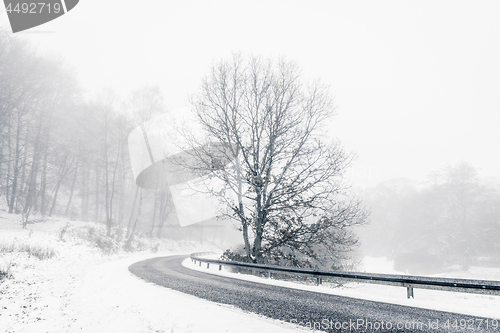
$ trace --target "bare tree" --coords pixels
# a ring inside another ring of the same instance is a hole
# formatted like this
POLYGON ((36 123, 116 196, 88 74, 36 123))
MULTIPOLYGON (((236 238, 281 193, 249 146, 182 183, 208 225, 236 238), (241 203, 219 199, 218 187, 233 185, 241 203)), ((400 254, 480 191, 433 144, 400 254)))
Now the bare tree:
POLYGON ((353 156, 345 152, 338 143, 326 143, 324 126, 336 112, 328 87, 319 82, 303 83, 299 69, 294 63, 283 60, 276 62, 253 57, 246 59, 236 54, 231 61, 223 61, 213 66, 210 73, 203 81, 200 92, 191 99, 196 116, 204 131, 204 138, 184 133, 191 147, 190 151, 196 162, 186 164, 201 176, 211 172, 208 177, 217 178, 225 184, 224 189, 208 186, 207 191, 229 207, 223 215, 240 222, 246 257, 253 262, 278 261, 283 264, 314 266, 330 263, 343 257, 357 241, 348 227, 364 223, 366 214, 357 200, 349 197, 346 192, 347 188, 343 183, 343 176, 353 156))

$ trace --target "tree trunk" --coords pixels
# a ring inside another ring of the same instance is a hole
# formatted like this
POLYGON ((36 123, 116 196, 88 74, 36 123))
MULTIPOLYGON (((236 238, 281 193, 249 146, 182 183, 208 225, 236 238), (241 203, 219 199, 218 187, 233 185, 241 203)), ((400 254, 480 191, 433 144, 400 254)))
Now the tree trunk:
POLYGON ((35 200, 35 197, 37 189, 36 182, 38 171, 38 162, 36 157, 35 156, 31 165, 28 188, 24 207, 23 212, 25 214, 30 210, 35 200))
POLYGON ((166 220, 173 209, 173 205, 171 205, 169 200, 171 199, 170 193, 168 193, 166 189, 162 188, 160 190, 160 204, 159 221, 157 231, 157 238, 161 238, 162 230, 166 220))
POLYGON ((55 208, 57 201, 58 192, 61 184, 66 176, 69 169, 70 168, 73 161, 71 161, 67 171, 66 168, 66 163, 68 155, 65 155, 64 161, 61 169, 61 173, 57 182, 54 195, 52 204, 49 212, 49 216, 52 216, 52 214, 55 208))
POLYGON ((152 223, 150 233, 150 238, 154 237, 153 236, 154 229, 155 225, 155 221, 157 208, 158 196, 158 189, 156 189, 155 194, 154 208, 153 213, 152 223))
MULTIPOLYGON (((42 170, 40 196, 41 196, 40 201, 41 199, 40 207, 40 211, 43 217, 44 215, 45 217, 47 208, 46 197, 47 177, 47 160, 48 152, 45 152, 43 162, 43 166, 42 170)), ((50 217, 51 213, 49 213, 50 217)))
POLYGON ((126 236, 124 237, 128 238, 130 234, 131 231, 132 221, 134 215, 134 211, 137 198, 139 191, 140 188, 137 186, 136 188, 136 192, 135 192, 133 204, 131 210, 128 224, 127 229, 126 236))
POLYGON ((98 167, 96 163, 95 170, 95 208, 94 221, 98 222, 99 220, 99 211, 100 207, 99 202, 99 176, 98 167))
POLYGON ((113 202, 115 190, 116 171, 117 171, 120 152, 120 149, 118 149, 116 158, 113 169, 111 188, 111 192, 109 195, 109 204, 108 206, 109 214, 107 214, 107 236, 109 237, 111 234, 111 229, 113 221, 113 202))
MULTIPOLYGON (((21 166, 22 169, 21 174, 21 179, 18 192, 21 197, 26 190, 26 170, 27 160, 28 150, 26 147, 24 150, 23 156, 23 160, 21 166)), ((24 141, 26 146, 28 141, 29 143, 29 139, 28 135, 29 131, 28 129, 29 125, 27 125, 25 137, 24 141)), ((19 211, 18 204, 19 206, 19 201, 17 201, 15 205, 15 212, 18 213, 19 211)))
POLYGON ((88 221, 89 196, 90 192, 89 187, 89 183, 90 171, 87 163, 84 162, 82 173, 82 195, 81 212, 81 216, 83 221, 88 221))
POLYGON ((107 149, 107 132, 104 141, 104 197, 105 195, 104 202, 105 200, 104 205, 106 221, 107 235, 108 236, 110 235, 111 229, 111 222, 110 205, 109 172, 109 161, 107 149))
POLYGON ((237 195, 238 199, 238 212, 239 216, 242 226, 242 231, 244 242, 246 255, 249 260, 253 261, 251 249, 249 239, 248 228, 248 224, 246 220, 243 201, 243 195, 242 197, 243 189, 241 167, 238 158, 236 158, 235 161, 236 172, 237 172, 238 191, 237 195))
POLYGON ((262 254, 261 250, 262 244, 262 238, 263 230, 262 226, 257 226, 256 230, 256 234, 255 236, 253 250, 252 250, 255 263, 262 264, 263 262, 262 254))
POLYGON ((41 122, 38 126, 37 132, 34 145, 33 156, 29 178, 28 188, 23 211, 23 214, 27 214, 30 212, 34 202, 35 202, 35 198, 37 190, 37 186, 36 182, 38 174, 39 169, 40 149, 40 139, 42 127, 41 122))
POLYGON ((20 146, 20 116, 18 116, 17 128, 16 133, 15 155, 14 162, 13 173, 12 188, 11 197, 9 205, 9 213, 12 214, 14 210, 14 206, 16 201, 17 187, 18 178, 19 174, 19 170, 20 146))
MULTIPOLYGON (((3 149, 1 145, 0 148, 0 190, 3 188, 2 183, 2 178, 3 180, 2 173, 3 167, 2 169, 3 163, 3 159, 4 161, 3 154, 3 149)), ((0 139, 0 144, 4 144, 3 143, 0 139)), ((1 192, 0 191, 0 196, 1 196, 1 192)))
POLYGON ((75 171, 71 186, 69 198, 66 207, 65 211, 64 216, 68 216, 69 214, 70 207, 71 205, 74 192, 75 188, 76 181, 78 173, 78 170, 79 160, 78 158, 75 167, 75 171))
POLYGON ((7 136, 8 158, 7 165, 6 186, 6 199, 8 207, 10 207, 10 184, 12 156, 12 152, 11 131, 11 117, 9 117, 8 129, 7 136))
POLYGON ((133 241, 134 236, 137 225, 140 218, 142 205, 143 198, 143 194, 142 189, 140 189, 139 202, 138 206, 138 210, 134 224, 132 229, 130 233, 127 241, 126 246, 128 249, 131 245, 132 240, 133 241))

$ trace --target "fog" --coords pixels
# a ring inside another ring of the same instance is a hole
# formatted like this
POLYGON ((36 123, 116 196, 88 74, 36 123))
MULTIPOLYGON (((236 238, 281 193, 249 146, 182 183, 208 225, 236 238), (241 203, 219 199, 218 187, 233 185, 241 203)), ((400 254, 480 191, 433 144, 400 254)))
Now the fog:
POLYGON ((265 56, 283 56, 298 62, 307 78, 318 78, 330 84, 338 107, 338 116, 331 126, 331 134, 359 156, 352 173, 353 183, 373 186, 383 180, 395 177, 423 178, 435 169, 465 161, 473 164, 485 176, 497 176, 500 160, 494 149, 495 142, 500 142, 500 135, 496 128, 500 121, 497 93, 500 87, 500 65, 497 60, 500 56, 500 5, 496 0, 473 3, 462 1, 419 2, 383 1, 379 2, 359 1, 340 4, 327 1, 300 2, 278 1, 262 4, 239 1, 191 1, 173 4, 155 1, 140 7, 120 1, 102 2, 87 0, 64 17, 24 33, 44 52, 62 55, 66 61, 74 66, 89 95, 105 86, 125 94, 144 85, 158 84, 164 93, 167 107, 173 109, 186 106, 188 95, 195 92, 212 61, 227 57, 235 51, 265 56))
MULTIPOLYGON (((297 63, 305 80, 319 79, 329 85, 335 99, 337 115, 328 126, 328 139, 340 141, 345 149, 357 155, 347 176, 353 192, 360 196, 371 213, 370 226, 360 229, 363 255, 390 257, 398 263, 411 261, 424 263, 431 256, 434 264, 399 268, 420 273, 438 270, 447 265, 458 265, 464 269, 479 262, 494 266, 500 253, 495 237, 500 231, 499 177, 500 157, 497 146, 500 141, 500 101, 498 97, 500 86, 500 1, 467 2, 463 1, 359 1, 344 3, 325 1, 185 1, 179 2, 153 1, 136 3, 116 0, 85 0, 64 16, 38 27, 16 34, 36 47, 36 53, 57 57, 74 71, 83 90, 83 100, 96 100, 104 89, 113 90, 119 101, 113 106, 117 110, 125 110, 129 94, 145 86, 157 86, 162 93, 164 110, 170 111, 189 108, 189 96, 197 91, 211 64, 236 52, 266 57, 284 57, 297 63), (411 257, 420 252, 418 260, 411 257)), ((129 141, 134 178, 150 166, 144 145, 134 151, 133 136, 129 141)), ((158 196, 146 202, 142 214, 153 214, 161 201, 158 196)), ((206 205, 199 220, 219 227, 220 221, 206 222, 213 213, 206 205)), ((171 153, 160 149, 173 148, 156 144, 158 160, 171 153)), ((0 14, 0 25, 9 28, 6 13, 0 14)), ((174 219, 165 225, 191 225, 174 219)), ((133 191, 127 195, 127 202, 138 200, 133 191)), ((135 139, 140 141, 142 133, 136 128, 135 139)), ((184 204, 177 202, 178 215, 184 204)))
POLYGON ((450 167, 441 169, 429 176, 426 182, 417 182, 402 178, 385 181, 367 190, 362 194, 367 205, 371 206, 371 224, 360 230, 364 254, 375 257, 387 257, 394 261, 396 270, 416 274, 432 274, 454 269, 466 271, 472 266, 495 267, 499 265, 500 251, 497 240, 500 229, 500 191, 499 183, 479 178, 476 170, 470 164, 462 163, 450 167))

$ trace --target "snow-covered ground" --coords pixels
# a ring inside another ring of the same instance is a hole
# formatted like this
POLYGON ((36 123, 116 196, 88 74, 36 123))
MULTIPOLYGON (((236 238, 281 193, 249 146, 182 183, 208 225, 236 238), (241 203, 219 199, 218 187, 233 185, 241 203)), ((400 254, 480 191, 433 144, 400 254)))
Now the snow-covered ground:
MULTIPOLYGON (((373 284, 347 283, 340 287, 331 288, 326 284, 319 286, 295 283, 242 274, 232 273, 227 266, 220 271, 217 265, 210 265, 207 270, 205 263, 201 266, 193 264, 189 258, 182 262, 184 266, 199 271, 257 282, 330 294, 403 305, 453 312, 457 313, 496 319, 500 319, 500 296, 494 296, 421 289, 414 289, 414 299, 407 299, 406 288, 373 284)), ((500 269, 472 267, 468 271, 448 273, 445 277, 451 277, 500 281, 500 269)), ((393 263, 384 258, 377 258, 365 257, 359 267, 360 271, 375 273, 398 274, 404 274, 393 269, 393 263)), ((216 254, 210 257, 216 258, 216 254)))
MULTIPOLYGON (((87 239, 91 229, 99 230, 102 226, 92 223, 77 222, 55 217, 45 222, 29 225, 27 231, 21 228, 18 216, 0 212, 0 274, 7 271, 11 277, 0 280, 0 327, 6 332, 135 332, 295 332, 308 330, 299 326, 254 315, 230 306, 213 303, 142 281, 128 272, 128 266, 137 261, 151 257, 190 253, 200 251, 218 251, 222 250, 209 245, 186 242, 141 239, 143 251, 130 253, 120 250, 112 254, 105 254, 87 239), (48 259, 38 259, 35 255, 52 257, 48 259)), ((257 281, 347 296, 450 311, 500 319, 500 296, 488 296, 415 289, 415 299, 406 299, 406 288, 364 284, 348 284, 341 288, 330 288, 326 285, 319 287, 218 271, 218 267, 212 265, 211 269, 194 265, 189 260, 184 263, 190 268, 257 281)), ((392 263, 383 259, 365 258, 360 270, 371 272, 398 273, 392 270, 392 263)), ((472 268, 458 277, 500 280, 500 272, 496 269, 472 268)))
POLYGON ((9 270, 12 277, 0 281, 0 332, 31 332, 36 333, 51 332, 97 332, 102 333, 129 332, 133 333, 150 332, 294 332, 306 330, 295 325, 265 318, 229 306, 217 304, 152 284, 141 280, 129 273, 128 266, 137 261, 152 257, 178 254, 204 250, 220 250, 204 244, 171 241, 167 242, 156 241, 142 246, 158 247, 158 252, 144 251, 133 253, 120 252, 110 255, 103 255, 102 251, 74 235, 81 231, 86 232, 97 224, 70 221, 63 219, 52 219, 46 222, 29 225, 27 230, 23 230, 19 223, 19 217, 0 212, 0 272, 9 270), (47 253, 47 249, 56 251, 57 255, 49 259, 41 260, 28 253, 47 253), (60 231, 69 223, 65 234, 60 239, 60 231), (3 250, 12 248, 13 252, 2 252, 3 250))

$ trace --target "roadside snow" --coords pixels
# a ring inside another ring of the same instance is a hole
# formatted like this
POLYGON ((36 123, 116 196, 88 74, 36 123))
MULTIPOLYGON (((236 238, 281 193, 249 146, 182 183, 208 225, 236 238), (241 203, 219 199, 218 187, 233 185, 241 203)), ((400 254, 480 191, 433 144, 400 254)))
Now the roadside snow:
POLYGON ((0 269, 10 267, 13 278, 0 280, 0 326, 4 332, 86 332, 98 332, 102 333, 127 332, 135 333, 148 332, 272 332, 280 333, 306 331, 298 326, 246 313, 234 307, 217 304, 146 282, 132 275, 127 269, 130 264, 147 258, 193 252, 206 249, 206 245, 176 242, 160 246, 160 252, 154 253, 148 251, 132 254, 123 253, 105 256, 98 250, 68 236, 65 241, 59 240, 59 232, 68 222, 73 228, 85 224, 81 222, 72 222, 63 219, 30 225, 26 231, 21 228, 17 217, 0 212, 0 249, 15 244, 29 244, 34 246, 54 248, 58 255, 50 259, 41 260, 22 252, 0 252, 0 269))
MULTIPOLYGON (((27 231, 21 228, 18 216, 0 212, 0 271, 9 269, 13 277, 0 280, 0 327, 6 332, 56 332, 97 332, 101 333, 128 332, 138 333, 147 332, 284 332, 311 331, 299 326, 250 314, 231 306, 216 304, 146 282, 132 275, 127 269, 130 264, 147 258, 204 251, 221 251, 211 245, 194 243, 143 239, 145 249, 158 248, 158 253, 147 250, 134 253, 119 252, 111 255, 104 255, 102 251, 76 236, 75 230, 87 230, 101 226, 94 223, 76 222, 63 219, 52 219, 46 222, 29 225, 27 231), (57 255, 49 259, 41 260, 23 250, 27 248, 53 250, 57 255), (61 237, 60 233, 64 227, 68 231, 61 237), (2 249, 14 249, 2 253, 2 249)), ((188 260, 184 263, 186 267, 207 272, 259 282, 365 299, 455 312, 500 319, 500 296, 488 296, 415 289, 415 299, 406 299, 406 288, 350 283, 341 288, 329 288, 326 284, 319 287, 231 273, 225 270, 218 272, 218 266, 212 265, 207 271, 206 266, 196 266, 188 260)), ((365 258, 361 270, 385 273, 398 273, 391 270, 392 264, 383 259, 365 258)), ((500 271, 480 268, 474 268, 458 277, 500 280, 500 271)))
MULTIPOLYGON (((371 284, 347 283, 340 287, 333 288, 325 284, 320 286, 301 284, 287 281, 283 281, 236 273, 232 273, 226 266, 220 272, 218 265, 210 265, 207 270, 205 263, 201 266, 193 264, 189 258, 182 263, 185 267, 195 270, 218 275, 280 286, 355 298, 382 302, 450 312, 496 319, 500 319, 500 296, 493 296, 420 289, 414 289, 415 299, 406 299, 406 288, 371 284)), ((403 274, 393 270, 392 263, 383 258, 375 258, 365 257, 360 266, 362 271, 375 273, 398 274, 403 274)), ((451 275, 455 277, 473 279, 500 280, 500 270, 473 267, 467 272, 458 272, 451 275)), ((213 255, 206 258, 217 258, 213 255)))

